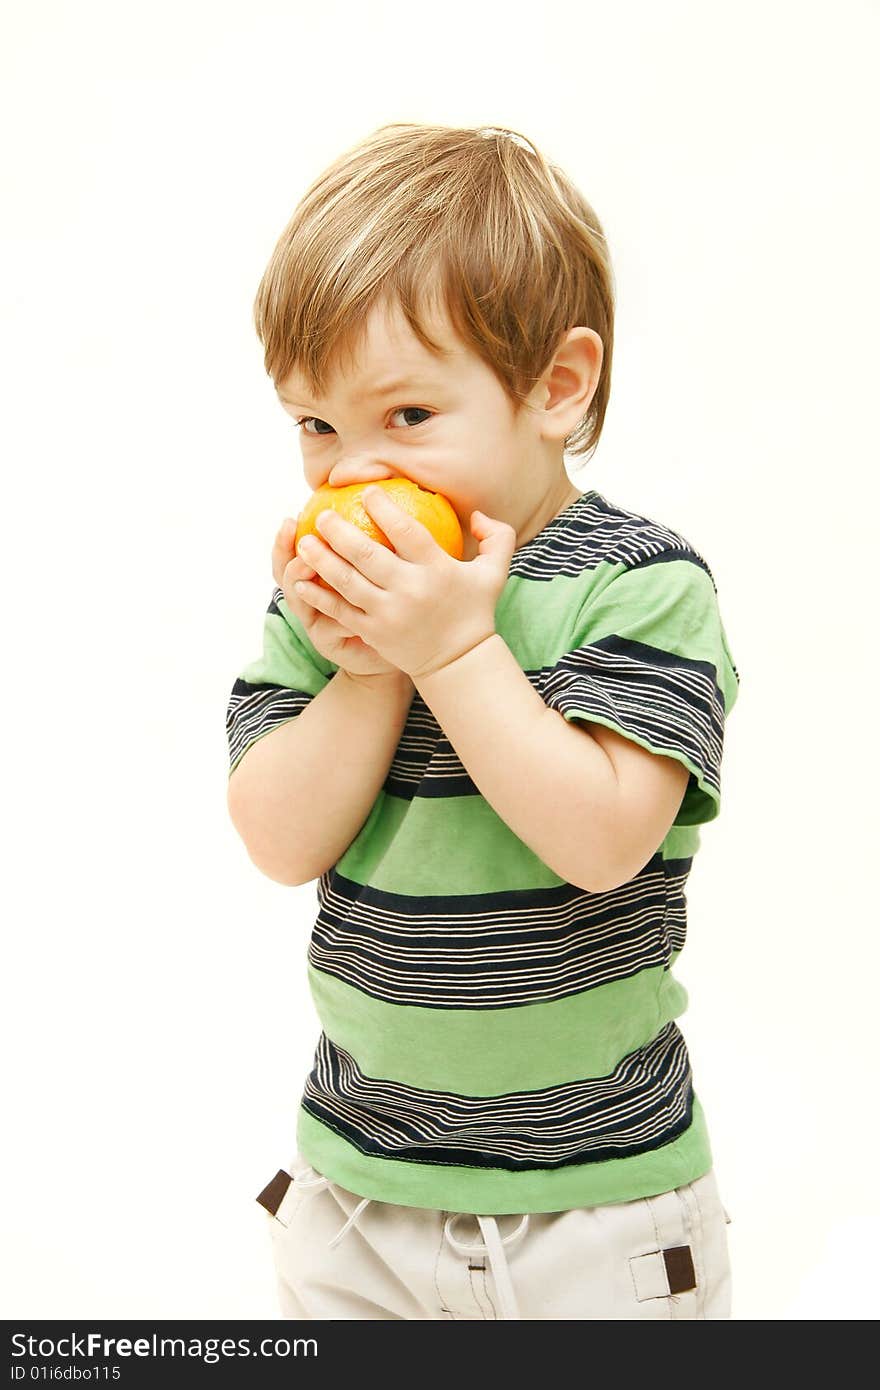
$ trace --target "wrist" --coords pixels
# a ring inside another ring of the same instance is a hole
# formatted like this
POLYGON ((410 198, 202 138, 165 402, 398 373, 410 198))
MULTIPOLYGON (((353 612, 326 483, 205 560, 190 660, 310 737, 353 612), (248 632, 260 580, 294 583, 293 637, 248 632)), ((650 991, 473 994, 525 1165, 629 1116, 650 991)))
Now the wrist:
POLYGON ((415 673, 412 677, 413 682, 420 688, 422 683, 462 665, 474 654, 481 651, 490 644, 497 645, 494 640, 500 636, 494 629, 471 646, 456 656, 429 669, 415 673))
POLYGON ((382 672, 373 674, 351 673, 340 666, 339 673, 350 683, 361 689, 388 697, 398 696, 402 699, 410 700, 415 692, 415 686, 409 675, 401 671, 382 672))

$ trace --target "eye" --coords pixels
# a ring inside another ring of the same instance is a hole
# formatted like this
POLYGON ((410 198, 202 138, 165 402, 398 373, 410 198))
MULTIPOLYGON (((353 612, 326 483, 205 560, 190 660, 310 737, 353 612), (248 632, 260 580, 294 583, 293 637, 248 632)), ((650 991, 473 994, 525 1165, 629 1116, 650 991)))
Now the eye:
MULTIPOLYGON (((416 407, 409 406, 397 408, 392 414, 404 414, 408 412, 413 412, 424 415, 431 419, 433 412, 421 407, 416 407)), ((414 427, 427 421, 423 421, 407 422, 413 424, 414 427)))
MULTIPOLYGON (((320 424, 326 424, 327 422, 321 420, 316 417, 302 417, 295 419, 295 424, 305 433, 316 433, 305 428, 309 423, 320 424)), ((328 427, 332 433, 332 427, 328 427)))
MULTIPOLYGON (((334 432, 327 422, 317 417, 301 417, 294 420, 295 424, 306 434, 325 438, 327 432, 334 432), (317 429, 311 430, 306 427, 311 424, 327 426, 326 431, 317 429)), ((408 406, 396 408, 391 415, 413 412, 431 418, 434 413, 424 408, 408 406)), ((417 420, 408 424, 413 428, 426 422, 426 420, 417 420)))

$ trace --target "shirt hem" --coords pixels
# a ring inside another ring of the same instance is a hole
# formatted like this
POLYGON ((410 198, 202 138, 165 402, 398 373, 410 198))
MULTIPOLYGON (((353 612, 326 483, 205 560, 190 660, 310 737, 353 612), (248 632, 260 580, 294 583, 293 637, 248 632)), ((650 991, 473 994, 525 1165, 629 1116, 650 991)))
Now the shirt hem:
POLYGON ((300 1154, 315 1170, 355 1195, 393 1204, 454 1212, 492 1215, 549 1212, 630 1201, 658 1194, 695 1181, 712 1169, 713 1160, 703 1108, 694 1093, 691 1126, 671 1143, 641 1154, 599 1162, 523 1172, 408 1162, 365 1155, 300 1106, 295 1137, 300 1154))

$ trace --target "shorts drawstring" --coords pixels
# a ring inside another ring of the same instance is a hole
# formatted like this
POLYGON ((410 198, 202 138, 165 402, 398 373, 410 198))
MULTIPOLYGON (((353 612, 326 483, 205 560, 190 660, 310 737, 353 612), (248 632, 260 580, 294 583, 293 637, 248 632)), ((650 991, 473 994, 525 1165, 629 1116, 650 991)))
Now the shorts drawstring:
MULTIPOLYGON (((364 1198, 358 1205, 337 1234, 328 1241, 328 1247, 333 1248, 339 1243, 372 1199, 364 1198)), ((298 1188, 319 1191, 332 1185, 331 1179, 320 1173, 310 1179, 294 1174, 294 1180, 298 1188)), ((314 1168, 305 1170, 315 1172, 314 1168)))
MULTIPOLYGON (((464 1213, 455 1213, 446 1218, 443 1234, 453 1248, 462 1255, 488 1255, 500 1306, 502 1320, 520 1320, 520 1315, 504 1249, 524 1236, 528 1227, 529 1215, 524 1214, 518 1227, 502 1239, 494 1216, 476 1215, 485 1243, 467 1245, 456 1239, 452 1232, 453 1223, 464 1213)), ((295 1184, 301 1189, 318 1191, 333 1185, 329 1178, 311 1168, 294 1175, 295 1184), (312 1178, 304 1177, 304 1172, 316 1173, 312 1178)), ((328 1247, 333 1248, 341 1241, 373 1199, 363 1198, 341 1228, 328 1242, 328 1247)))
POLYGON ((513 1244, 524 1235, 528 1227, 529 1215, 524 1214, 518 1228, 502 1239, 499 1234, 496 1217, 492 1216, 476 1215, 485 1244, 465 1245, 452 1235, 452 1225, 462 1213, 456 1213, 448 1217, 444 1225, 444 1235, 452 1247, 462 1254, 488 1254, 503 1319, 508 1320, 519 1320, 520 1315, 504 1250, 504 1246, 513 1244))

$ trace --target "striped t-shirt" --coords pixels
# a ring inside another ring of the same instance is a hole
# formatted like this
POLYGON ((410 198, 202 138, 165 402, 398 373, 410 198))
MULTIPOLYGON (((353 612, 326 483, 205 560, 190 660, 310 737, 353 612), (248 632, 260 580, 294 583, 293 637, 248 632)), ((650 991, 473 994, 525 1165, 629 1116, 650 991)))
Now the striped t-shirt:
MULTIPOLYGON (((515 552, 496 609, 496 629, 543 700, 564 718, 602 723, 647 749, 680 760, 691 772, 676 820, 654 855, 629 882, 610 891, 588 892, 559 878, 505 823, 479 792, 417 690, 383 785, 361 829, 337 863, 317 880, 317 911, 305 966, 322 1031, 296 1116, 296 1142, 307 1163, 356 1194, 398 1204, 486 1214, 541 1212, 630 1200, 694 1181, 713 1166, 708 1134, 678 1018, 687 1008, 687 993, 672 973, 686 934, 686 885, 702 824, 719 815, 723 728, 740 686, 708 564, 683 536, 588 490, 515 552)), ((231 773, 255 741, 300 713, 338 669, 318 654, 276 587, 264 619, 263 654, 236 679, 226 712, 231 773)))

